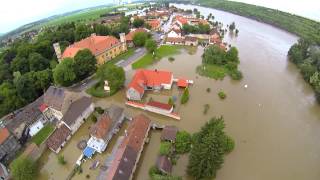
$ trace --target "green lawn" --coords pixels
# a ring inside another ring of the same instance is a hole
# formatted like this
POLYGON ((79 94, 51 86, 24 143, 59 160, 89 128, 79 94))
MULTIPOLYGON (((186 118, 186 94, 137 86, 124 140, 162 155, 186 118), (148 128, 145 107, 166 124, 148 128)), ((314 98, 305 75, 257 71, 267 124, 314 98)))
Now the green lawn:
POLYGON ((38 145, 42 144, 54 130, 54 126, 52 125, 48 125, 50 124, 46 125, 36 134, 36 135, 32 137, 31 141, 38 145))
POLYGON ((126 60, 133 55, 134 55, 135 51, 135 48, 129 48, 128 51, 118 56, 113 59, 112 59, 106 63, 111 63, 115 64, 121 60, 126 60))
POLYGON ((180 51, 182 47, 183 46, 175 46, 163 45, 157 49, 155 55, 155 57, 153 57, 153 55, 149 53, 145 55, 137 61, 136 62, 132 64, 132 68, 135 69, 143 68, 147 66, 152 64, 154 61, 159 60, 162 58, 173 55, 178 54, 182 51, 180 51))
POLYGON ((221 66, 205 64, 201 65, 196 68, 197 72, 199 75, 211 78, 218 80, 222 80, 226 75, 228 72, 228 71, 225 67, 221 66))

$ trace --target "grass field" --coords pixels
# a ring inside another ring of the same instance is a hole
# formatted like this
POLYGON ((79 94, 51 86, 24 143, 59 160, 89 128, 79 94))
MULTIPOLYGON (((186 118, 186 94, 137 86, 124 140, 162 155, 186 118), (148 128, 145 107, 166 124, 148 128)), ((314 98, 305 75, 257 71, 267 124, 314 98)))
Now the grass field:
POLYGON ((108 95, 104 89, 104 85, 102 83, 98 83, 85 91, 87 92, 87 93, 95 97, 102 98, 107 97, 108 95))
POLYGON ((36 135, 32 137, 31 141, 38 145, 42 144, 54 130, 54 126, 50 125, 45 125, 36 135))
POLYGON ((122 54, 107 62, 108 63, 110 63, 115 64, 121 60, 126 60, 134 54, 135 50, 135 48, 129 48, 128 51, 122 54))
POLYGON ((135 69, 143 68, 147 66, 152 64, 152 63, 165 57, 173 55, 178 54, 181 52, 181 48, 184 46, 175 46, 163 45, 157 49, 155 55, 155 57, 153 57, 153 55, 149 53, 145 55, 137 61, 136 62, 132 64, 132 68, 135 69))
POLYGON ((205 64, 204 64, 197 67, 196 70, 199 75, 211 78, 218 80, 223 80, 223 78, 227 75, 228 71, 225 67, 221 66, 205 64))

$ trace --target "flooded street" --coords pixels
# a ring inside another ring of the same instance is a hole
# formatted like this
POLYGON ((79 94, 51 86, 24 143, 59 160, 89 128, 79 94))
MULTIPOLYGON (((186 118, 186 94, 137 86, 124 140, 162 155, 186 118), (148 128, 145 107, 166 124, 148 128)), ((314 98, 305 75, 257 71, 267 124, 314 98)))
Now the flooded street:
MULTIPOLYGON (((290 47, 298 39, 294 35, 265 24, 225 12, 205 8, 197 7, 200 12, 206 16, 211 12, 215 16, 215 20, 222 21, 225 25, 235 21, 236 26, 239 30, 239 36, 226 35, 225 40, 238 48, 241 62, 239 68, 245 77, 240 81, 234 81, 227 77, 222 81, 202 77, 196 74, 196 66, 200 65, 203 50, 200 46, 196 53, 191 55, 186 52, 174 56, 175 61, 171 62, 166 58, 147 68, 172 71, 175 77, 182 77, 194 80, 194 84, 190 88, 190 101, 185 105, 179 105, 180 92, 175 85, 172 90, 159 93, 146 93, 145 100, 151 97, 155 100, 166 102, 171 95, 178 98, 176 111, 182 117, 179 121, 162 116, 127 107, 126 112, 132 116, 142 112, 149 116, 151 120, 160 124, 171 124, 193 133, 199 130, 202 125, 213 116, 224 116, 227 133, 234 138, 236 146, 233 152, 226 156, 224 165, 217 175, 217 180, 233 180, 237 179, 244 180, 320 180, 320 145, 319 141, 320 133, 320 106, 316 104, 313 92, 310 86, 305 83, 296 67, 287 60, 287 52, 290 47), (227 95, 226 100, 220 100, 217 94, 222 89, 227 95), (205 104, 209 104, 210 108, 207 114, 203 114, 205 104), (210 93, 206 92, 207 87, 211 89, 210 93), (248 88, 243 88, 246 83, 248 88)), ((152 131, 149 144, 146 145, 139 163, 139 167, 134 175, 136 180, 148 180, 148 169, 154 164, 159 151, 160 131, 152 131)), ((41 159, 42 163, 46 162, 41 169, 42 179, 63 179, 63 177, 58 178, 59 174, 69 173, 70 165, 64 166, 59 165, 55 154, 47 152, 41 159), (53 174, 58 176, 53 178, 53 174)), ((125 108, 125 91, 123 90, 111 98, 95 99, 96 106, 107 107, 111 104, 116 104, 125 108)), ((186 176, 185 170, 188 162, 188 156, 182 156, 173 170, 173 174, 183 176, 183 179, 193 179, 186 176)), ((59 153, 65 155, 66 161, 74 164, 81 151, 75 148, 71 151, 64 149, 59 153)), ((88 129, 90 125, 85 124, 80 130, 79 137, 88 137, 88 129)), ((84 170, 83 175, 74 177, 73 179, 84 179, 89 170, 84 170)), ((181 8, 192 9, 196 6, 176 5, 181 8)), ((73 137, 67 146, 76 146, 73 137)), ((96 173, 90 173, 90 179, 95 179, 96 173)), ((127 75, 130 79, 134 72, 130 71, 127 75)), ((91 164, 87 162, 87 167, 91 164)))

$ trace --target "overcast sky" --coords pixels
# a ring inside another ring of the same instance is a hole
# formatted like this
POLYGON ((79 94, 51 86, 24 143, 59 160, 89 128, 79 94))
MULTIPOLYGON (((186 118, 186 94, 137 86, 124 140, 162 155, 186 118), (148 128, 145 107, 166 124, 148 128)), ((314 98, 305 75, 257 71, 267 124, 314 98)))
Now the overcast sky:
MULTIPOLYGON (((4 33, 12 30, 22 25, 44 18, 54 15, 63 13, 84 8, 96 6, 106 4, 113 2, 113 0, 1 0, 0 13, 0 33, 4 33)), ((320 0, 234 0, 253 4, 260 5, 294 13, 300 15, 314 19, 320 21, 320 0)))

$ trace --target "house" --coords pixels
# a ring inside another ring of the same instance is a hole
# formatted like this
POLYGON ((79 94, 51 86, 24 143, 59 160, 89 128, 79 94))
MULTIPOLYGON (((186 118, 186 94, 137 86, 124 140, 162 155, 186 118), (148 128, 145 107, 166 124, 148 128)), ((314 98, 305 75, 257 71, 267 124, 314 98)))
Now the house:
POLYGON ((71 137, 71 131, 65 124, 61 124, 61 126, 56 129, 50 136, 46 142, 47 145, 50 150, 58 154, 61 149, 63 148, 66 143, 71 137))
POLYGON ((39 108, 42 103, 43 105, 44 97, 42 96, 38 98, 33 102, 27 105, 21 109, 14 112, 4 118, 3 122, 5 127, 22 143, 23 143, 27 140, 29 136, 33 136, 34 135, 41 130, 43 126, 46 122, 47 120, 45 116, 42 113, 39 108))
POLYGON ((113 136, 115 134, 119 131, 122 124, 124 120, 124 109, 120 107, 115 105, 111 105, 111 107, 107 109, 107 111, 103 114, 101 116, 94 126, 91 129, 90 138, 88 141, 87 146, 92 148, 96 151, 100 153, 104 152, 109 142, 113 136))
POLYGON ((6 128, 0 128, 0 161, 3 162, 8 162, 13 159, 15 158, 17 152, 20 150, 21 146, 18 141, 14 136, 10 134, 9 130, 6 128))
POLYGON ((156 165, 157 169, 161 171, 162 173, 166 174, 170 174, 172 170, 172 164, 168 157, 166 156, 158 156, 156 163, 156 165))
POLYGON ((65 58, 69 57, 72 58, 76 55, 78 51, 85 49, 89 49, 96 58, 97 60, 97 64, 99 64, 100 65, 126 51, 127 51, 127 46, 125 40, 125 34, 121 32, 120 37, 120 41, 116 38, 112 36, 98 36, 94 34, 71 45, 66 48, 62 54, 61 53, 60 49, 59 44, 55 44, 55 49, 59 62, 65 58))
POLYGON ((109 180, 131 180, 135 171, 137 164, 139 161, 146 139, 147 139, 151 124, 151 120, 143 114, 141 114, 133 118, 133 119, 129 125, 127 132, 126 130, 126 135, 116 151, 115 156, 110 165, 107 171, 106 176, 104 179, 109 180))
POLYGON ((65 124, 71 131, 71 134, 74 134, 79 128, 83 123, 85 119, 87 119, 89 116, 94 110, 94 105, 91 98, 87 97, 83 97, 78 100, 74 101, 70 106, 70 107, 66 113, 63 117, 61 121, 61 123, 65 124))
POLYGON ((188 87, 188 80, 180 78, 179 78, 177 82, 177 86, 181 88, 185 88, 188 87))
POLYGON ((150 24, 151 30, 155 31, 159 31, 161 27, 161 21, 157 19, 153 19, 151 20, 147 20, 146 22, 149 26, 150 24))
POLYGON ((185 45, 190 46, 198 46, 198 38, 197 37, 187 36, 185 38, 185 45))
POLYGON ((161 139, 162 141, 166 141, 175 142, 177 133, 178 132, 178 128, 174 126, 165 126, 162 131, 161 135, 161 139))
POLYGON ((172 37, 168 37, 166 40, 166 44, 175 45, 184 45, 185 43, 185 39, 182 37, 178 37, 174 38, 172 37))
POLYGON ((145 105, 145 109, 149 111, 161 114, 168 114, 172 113, 173 109, 173 106, 172 105, 159 102, 155 101, 150 101, 145 105))
POLYGON ((171 89, 173 81, 173 76, 172 72, 155 70, 147 70, 139 69, 141 70, 137 70, 132 80, 129 84, 126 93, 127 98, 130 100, 141 100, 143 95, 144 95, 145 90, 156 90, 167 89, 171 89))
POLYGON ((134 46, 133 42, 133 38, 135 34, 139 32, 147 33, 150 31, 144 28, 136 28, 138 29, 133 29, 125 36, 126 40, 126 43, 128 47, 132 47, 134 46))
POLYGON ((167 35, 168 38, 180 38, 181 36, 181 30, 179 29, 171 29, 167 35))
POLYGON ((11 179, 10 176, 10 175, 6 167, 1 163, 0 164, 0 179, 3 180, 7 180, 11 179))
POLYGON ((176 23, 180 26, 181 29, 183 26, 183 25, 188 24, 188 19, 182 16, 178 15, 174 18, 176 19, 176 23))
POLYGON ((215 33, 211 35, 209 40, 209 44, 213 45, 214 44, 218 44, 222 43, 220 36, 218 33, 215 33))
POLYGON ((54 132, 50 135, 47 141, 47 145, 49 149, 56 153, 58 153, 65 144, 70 138, 80 127, 84 122, 84 121, 94 110, 94 106, 92 101, 91 98, 87 97, 83 97, 73 102, 72 102, 69 108, 63 117, 57 124, 58 128, 56 128, 54 132))

